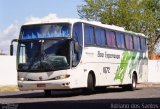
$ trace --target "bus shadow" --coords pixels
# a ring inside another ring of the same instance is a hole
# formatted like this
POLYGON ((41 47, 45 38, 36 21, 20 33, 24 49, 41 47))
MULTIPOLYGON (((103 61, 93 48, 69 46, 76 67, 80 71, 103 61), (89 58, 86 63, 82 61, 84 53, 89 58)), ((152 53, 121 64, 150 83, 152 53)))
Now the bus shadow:
MULTIPOLYGON (((16 92, 18 93, 12 95, 8 95, 0 96, 0 98, 62 98, 69 97, 78 96, 82 96, 80 95, 85 96, 99 94, 105 94, 105 93, 107 94, 112 93, 116 93, 127 92, 127 90, 123 90, 122 88, 107 88, 104 90, 97 90, 93 93, 87 94, 89 93, 85 93, 82 89, 73 90, 59 91, 53 91, 51 96, 47 97, 48 96, 45 96, 43 91, 36 91, 30 92, 32 91, 27 92, 29 91, 25 92, 27 91, 23 92, 23 91, 20 93, 16 92)), ((135 90, 142 90, 139 88, 137 89, 135 90)))

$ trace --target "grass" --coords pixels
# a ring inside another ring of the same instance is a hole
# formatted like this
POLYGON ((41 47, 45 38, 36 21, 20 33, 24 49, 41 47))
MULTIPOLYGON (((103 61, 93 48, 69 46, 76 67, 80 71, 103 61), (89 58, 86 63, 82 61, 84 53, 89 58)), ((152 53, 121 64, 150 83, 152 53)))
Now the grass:
POLYGON ((0 92, 6 92, 15 91, 19 91, 18 86, 0 86, 0 92))

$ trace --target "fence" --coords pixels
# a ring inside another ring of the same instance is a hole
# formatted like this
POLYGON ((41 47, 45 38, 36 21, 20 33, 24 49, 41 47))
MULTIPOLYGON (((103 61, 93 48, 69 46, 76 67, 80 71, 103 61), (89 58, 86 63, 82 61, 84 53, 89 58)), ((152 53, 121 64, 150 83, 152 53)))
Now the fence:
POLYGON ((17 85, 17 78, 16 63, 16 57, 14 56, 9 56, 3 55, 1 56, 0 57, 0 85, 17 85))
POLYGON ((149 60, 148 63, 148 82, 151 82, 160 83, 160 60, 149 60))

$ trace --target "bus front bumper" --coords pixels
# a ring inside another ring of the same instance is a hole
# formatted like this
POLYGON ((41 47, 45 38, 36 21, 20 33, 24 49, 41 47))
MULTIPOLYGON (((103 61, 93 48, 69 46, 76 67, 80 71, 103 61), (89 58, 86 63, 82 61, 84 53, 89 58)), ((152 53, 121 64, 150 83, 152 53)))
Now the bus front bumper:
POLYGON ((18 81, 18 86, 20 91, 33 90, 50 90, 48 89, 52 90, 71 89, 71 85, 70 82, 64 79, 65 80, 60 80, 46 81, 18 81))

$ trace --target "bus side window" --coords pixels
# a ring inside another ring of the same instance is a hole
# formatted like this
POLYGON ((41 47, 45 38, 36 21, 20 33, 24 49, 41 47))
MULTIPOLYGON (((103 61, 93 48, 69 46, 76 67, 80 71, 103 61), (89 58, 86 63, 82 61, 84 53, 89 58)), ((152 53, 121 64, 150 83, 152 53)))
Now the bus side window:
POLYGON ((116 39, 118 48, 125 48, 125 45, 124 34, 120 32, 117 32, 116 35, 116 39))
POLYGON ((136 50, 140 50, 140 38, 138 36, 134 36, 133 38, 134 44, 134 49, 136 50))
POLYGON ((126 47, 127 49, 132 50, 133 48, 133 40, 132 36, 127 34, 126 36, 125 34, 125 39, 126 47))
POLYGON ((96 35, 95 39, 96 37, 96 44, 99 46, 104 46, 102 47, 106 46, 106 39, 105 34, 105 30, 101 28, 96 28, 96 32, 95 30, 96 34, 94 35, 96 35))
POLYGON ((78 42, 81 47, 83 43, 81 42, 83 42, 82 35, 82 23, 76 23, 75 25, 74 23, 73 32, 73 39, 78 42))
POLYGON ((73 66, 77 66, 81 58, 82 52, 83 41, 82 34, 82 23, 75 23, 73 27, 73 36, 72 34, 73 38, 73 46, 72 44, 73 49, 72 53, 73 55, 72 60, 73 58, 73 66), (74 43, 78 43, 79 48, 78 46, 79 50, 79 51, 76 50, 74 45, 76 44, 74 43))
POLYGON ((145 38, 140 38, 141 42, 141 49, 142 51, 146 51, 146 42, 145 38))
POLYGON ((115 48, 116 47, 116 43, 115 39, 116 41, 115 32, 113 31, 106 31, 106 36, 108 48, 109 47, 115 48))
POLYGON ((84 39, 85 45, 94 45, 95 44, 94 39, 94 27, 87 25, 85 25, 84 28, 84 39))

